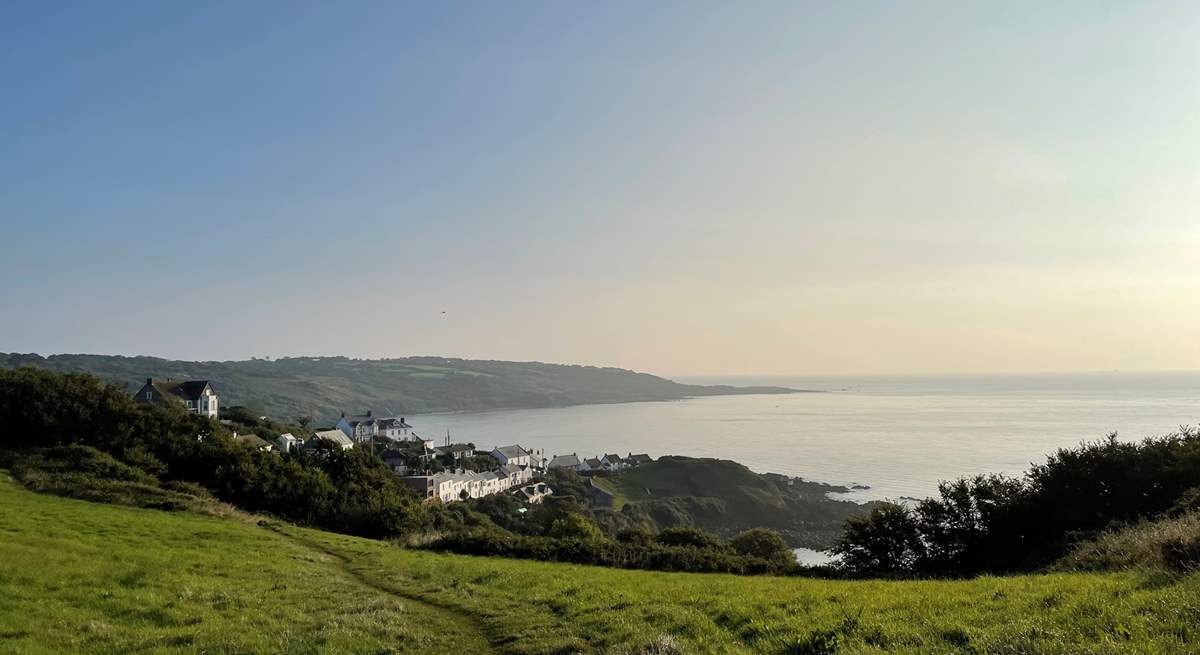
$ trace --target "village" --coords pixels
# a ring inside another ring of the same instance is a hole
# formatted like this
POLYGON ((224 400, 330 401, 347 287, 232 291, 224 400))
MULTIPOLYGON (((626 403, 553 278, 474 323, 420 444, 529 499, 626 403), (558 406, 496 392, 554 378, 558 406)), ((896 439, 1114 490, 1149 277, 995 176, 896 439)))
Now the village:
MULTIPOLYGON (((475 443, 455 443, 448 433, 438 445, 435 440, 419 435, 405 417, 376 415, 368 411, 360 415, 342 415, 333 426, 317 428, 306 438, 286 431, 269 440, 258 434, 233 432, 234 438, 260 450, 284 454, 302 451, 318 455, 334 450, 367 449, 378 456, 409 488, 428 501, 447 503, 508 493, 525 503, 536 504, 554 492, 542 479, 546 472, 555 469, 569 469, 585 475, 624 470, 654 461, 649 455, 629 453, 624 457, 612 454, 581 458, 575 453, 546 457, 544 451, 517 444, 495 445, 489 449, 477 447, 475 443)), ((233 429, 236 422, 222 417, 220 396, 208 380, 177 381, 148 379, 133 396, 139 403, 181 403, 188 411, 220 421, 233 429)), ((606 495, 600 487, 588 484, 600 496, 606 495)))

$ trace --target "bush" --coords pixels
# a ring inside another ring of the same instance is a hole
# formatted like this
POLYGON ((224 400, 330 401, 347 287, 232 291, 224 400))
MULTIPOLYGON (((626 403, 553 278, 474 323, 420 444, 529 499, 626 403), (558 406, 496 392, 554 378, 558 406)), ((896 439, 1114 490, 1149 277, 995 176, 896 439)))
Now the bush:
POLYGON ((656 538, 657 542, 665 546, 701 548, 719 549, 724 547, 723 542, 715 536, 699 528, 672 527, 661 531, 656 538))
POLYGON ((729 542, 729 547, 738 554, 756 558, 782 566, 786 566, 795 561, 793 552, 780 535, 772 531, 761 528, 755 528, 740 533, 729 542))

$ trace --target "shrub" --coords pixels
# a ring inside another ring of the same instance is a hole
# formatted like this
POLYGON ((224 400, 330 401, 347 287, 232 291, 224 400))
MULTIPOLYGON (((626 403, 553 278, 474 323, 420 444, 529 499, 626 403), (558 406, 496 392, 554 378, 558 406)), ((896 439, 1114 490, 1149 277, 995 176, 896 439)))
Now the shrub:
POLYGON ((729 547, 735 552, 741 555, 753 557, 784 567, 795 562, 793 553, 781 536, 774 532, 763 528, 755 528, 740 533, 729 542, 729 547))
POLYGON ((724 547, 722 541, 715 536, 701 529, 697 528, 674 527, 665 529, 657 535, 656 541, 665 546, 719 549, 724 547))

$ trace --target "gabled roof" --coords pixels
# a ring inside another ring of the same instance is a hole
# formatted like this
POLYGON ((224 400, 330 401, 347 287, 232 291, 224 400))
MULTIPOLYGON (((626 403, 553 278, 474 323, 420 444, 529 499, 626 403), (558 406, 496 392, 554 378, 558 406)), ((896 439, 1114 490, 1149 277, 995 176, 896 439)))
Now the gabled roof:
POLYGON ((344 447, 349 445, 352 446, 354 442, 340 429, 330 429, 332 430, 318 431, 315 434, 315 438, 321 440, 328 441, 336 445, 344 447))
POLYGON ((270 448, 274 446, 270 443, 254 434, 242 434, 234 437, 236 441, 249 444, 254 447, 259 449, 270 448))
POLYGON ((558 455, 552 458, 547 466, 548 468, 563 467, 577 467, 580 462, 579 458, 574 454, 568 455, 558 455))
POLYGON ((607 462, 614 463, 620 463, 621 459, 619 455, 613 454, 607 454, 603 456, 602 460, 607 462))
POLYGON ((494 448, 494 452, 498 452, 506 458, 511 458, 525 456, 530 454, 518 445, 511 445, 509 446, 498 446, 494 448))
POLYGON ((202 396, 205 389, 210 387, 210 381, 204 380, 176 381, 169 379, 167 380, 148 380, 148 384, 154 388, 160 395, 166 398, 173 396, 186 400, 197 401, 202 396))
POLYGON ((626 459, 627 462, 637 463, 639 464, 644 463, 648 463, 653 461, 651 457, 647 454, 630 454, 626 459))
POLYGON ((594 458, 589 458, 584 461, 591 467, 596 468, 603 466, 600 459, 593 457, 594 458))

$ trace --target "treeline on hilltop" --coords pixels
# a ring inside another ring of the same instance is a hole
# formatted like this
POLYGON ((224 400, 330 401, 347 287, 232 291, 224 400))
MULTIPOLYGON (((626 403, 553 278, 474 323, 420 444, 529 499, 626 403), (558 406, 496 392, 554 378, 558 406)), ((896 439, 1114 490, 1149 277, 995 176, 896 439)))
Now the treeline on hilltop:
POLYGON ((1184 427, 1178 433, 1134 443, 1118 441, 1115 434, 1103 440, 1059 450, 1021 476, 978 475, 939 484, 939 495, 912 505, 884 504, 863 517, 850 519, 834 552, 840 555, 843 567, 863 575, 956 576, 1041 570, 1051 566, 1070 568, 1115 568, 1137 564, 1158 564, 1176 570, 1200 569, 1200 430, 1184 427))
POLYGON ((567 406, 577 404, 679 399, 690 396, 748 393, 786 393, 792 390, 775 387, 746 388, 682 384, 653 375, 615 368, 605 367, 431 357, 411 357, 388 359, 358 359, 343 357, 295 357, 233 361, 183 361, 144 356, 62 354, 45 357, 36 354, 0 353, 0 368, 34 367, 64 373, 88 373, 133 393, 146 377, 210 380, 226 405, 244 405, 280 421, 310 415, 319 424, 332 424, 342 411, 352 415, 371 409, 389 414, 410 415, 430 412, 567 406))
MULTIPOLYGON (((16 479, 33 489, 92 500, 167 509, 211 508, 209 501, 220 501, 244 510, 272 515, 301 524, 364 537, 400 540, 413 545, 465 553, 498 555, 632 568, 743 573, 784 573, 797 568, 780 536, 765 530, 750 530, 726 542, 695 528, 656 531, 652 519, 631 507, 622 511, 588 507, 586 484, 574 471, 556 470, 546 476, 555 493, 541 504, 526 505, 506 493, 447 505, 423 502, 369 449, 302 451, 285 454, 261 451, 233 437, 232 428, 174 405, 137 404, 124 390, 85 374, 61 374, 30 368, 0 371, 0 466, 9 468, 16 479)), ((305 428, 268 423, 241 408, 226 414, 238 429, 265 437, 284 427, 302 434, 305 428)))

